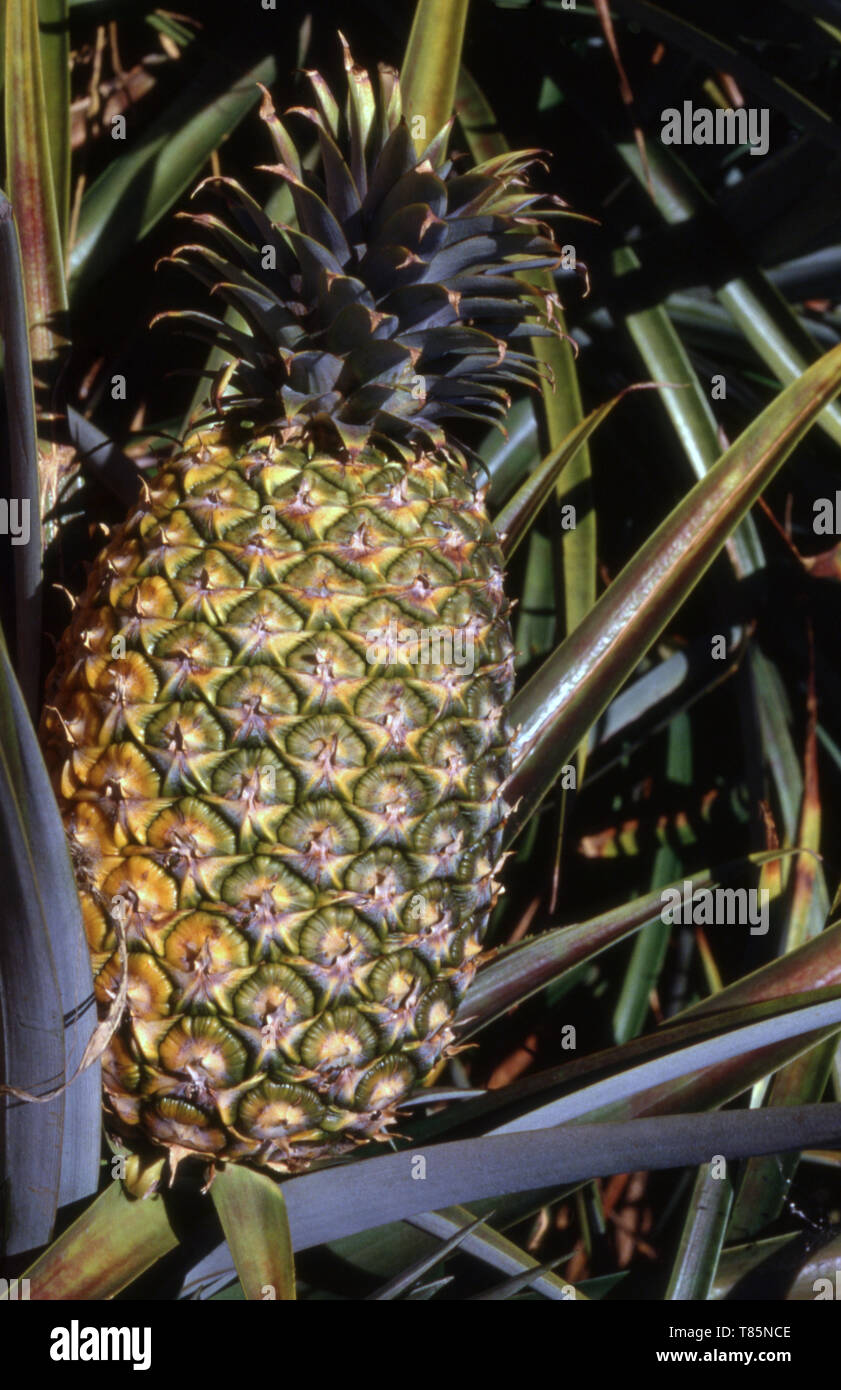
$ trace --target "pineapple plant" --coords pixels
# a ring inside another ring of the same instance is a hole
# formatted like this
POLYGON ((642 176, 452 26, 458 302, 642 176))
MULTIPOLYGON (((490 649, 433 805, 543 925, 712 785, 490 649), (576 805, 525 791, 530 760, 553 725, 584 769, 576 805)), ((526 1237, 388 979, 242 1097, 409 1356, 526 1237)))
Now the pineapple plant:
MULTIPOLYGON (((801 785, 795 727, 780 717, 780 675, 762 622, 709 687, 698 615, 746 612, 722 561, 713 605, 704 571, 726 542, 733 571, 762 592, 767 523, 746 515, 766 487, 771 511, 783 512, 773 475, 812 423, 820 425, 780 484, 807 498, 841 418, 830 403, 841 381, 841 349, 815 357, 791 284, 824 291, 813 267, 786 271, 787 301, 760 293, 750 254, 734 261, 748 278, 724 285, 662 221, 746 216, 763 165, 743 152, 661 151, 656 110, 669 102, 727 98, 730 73, 713 73, 700 50, 690 79, 676 26, 656 64, 643 26, 617 21, 618 40, 639 103, 644 149, 619 143, 607 113, 616 94, 608 7, 575 15, 555 7, 417 0, 399 85, 390 67, 367 77, 348 60, 335 96, 317 74, 339 54, 304 6, 258 7, 241 48, 238 16, 216 4, 172 13, 135 5, 108 28, 71 6, 72 57, 67 29, 36 21, 33 0, 7 0, 5 188, 0 198, 1 330, 10 456, 0 456, 0 1163, 5 1194, 3 1273, 24 1274, 35 1298, 297 1296, 293 1252, 324 1244, 346 1272, 332 1284, 303 1257, 300 1297, 721 1298, 791 1235, 787 1187, 808 1212, 816 1162, 827 1172, 837 1145, 838 923, 829 925, 813 703, 801 785), (503 37, 510 69, 523 71, 516 94, 491 77, 491 98, 517 143, 564 152, 558 173, 575 206, 602 213, 605 235, 576 229, 596 293, 543 224, 558 207, 525 185, 534 154, 510 154, 474 74, 492 73, 503 37), (735 871, 776 894, 770 933, 665 924, 661 888, 711 887, 737 841, 735 871), (209 346, 209 396, 184 430, 185 396, 165 381, 175 334, 145 332, 153 300, 172 311, 172 279, 151 268, 162 254, 197 276, 205 300, 175 322, 209 346), (252 182, 259 83, 278 90, 296 47, 304 108, 280 122, 263 91, 264 144, 276 163, 252 182), (189 205, 197 241, 171 257, 173 205, 208 172, 237 174, 261 199, 213 177, 189 205), (684 785, 655 855, 646 839, 646 805, 660 808, 665 708, 668 783, 684 785), (577 385, 595 402, 645 376, 686 388, 612 399, 585 418, 577 385), (53 581, 80 597, 54 662, 33 638, 67 625, 53 581), (727 816, 767 783, 763 829, 727 816), (32 544, 4 548, 4 532, 30 500, 32 544), (713 429, 703 371, 726 373, 713 429), (738 707, 755 719, 758 736, 728 740, 738 707), (87 579, 99 522, 120 519, 87 579), (446 153, 448 116, 476 167, 446 153), (671 685, 681 647, 701 683, 671 685), (727 1156, 733 1205, 709 1156, 727 1156), (717 770, 737 799, 706 794, 717 770), (757 352, 774 381, 742 368, 757 352), (105 1081, 107 1144, 102 1144, 100 1072, 105 1081), (646 542, 629 558, 629 522, 646 542), (69 58, 73 109, 60 94, 69 58)), ((765 51, 733 18, 720 32, 769 75, 780 61, 776 123, 788 120, 800 83, 801 40, 765 51)), ((397 59, 405 18, 367 0, 353 18, 353 51, 397 59)), ((817 227, 825 200, 811 185, 808 149, 789 149, 775 197, 792 174, 817 227)), ((787 256, 802 253, 792 221, 774 223, 787 256)), ((774 625, 789 635, 795 606, 782 598, 774 625)), ((832 343, 832 312, 808 307, 832 343)), ((796 710, 804 669, 785 676, 796 710)), ((803 561, 828 577, 832 551, 803 561)))
POLYGON ((513 650, 500 548, 478 483, 450 429, 463 417, 500 418, 510 384, 538 378, 527 336, 541 332, 534 297, 520 275, 556 264, 559 255, 525 176, 536 151, 513 153, 465 171, 446 154, 449 125, 416 151, 394 70, 382 64, 374 80, 355 65, 345 44, 346 111, 316 72, 310 75, 316 107, 300 112, 316 127, 322 164, 309 176, 265 89, 261 114, 274 144, 274 173, 290 188, 298 226, 275 225, 235 182, 210 179, 227 212, 192 217, 210 244, 185 245, 176 255, 236 317, 191 310, 176 316, 227 354, 212 391, 213 408, 154 478, 98 559, 62 641, 41 730, 79 882, 99 1004, 107 1015, 125 986, 126 1010, 104 1057, 105 1088, 115 1124, 179 1157, 198 1154, 291 1172, 386 1133, 401 1100, 434 1074, 453 1047, 452 1019, 475 972, 489 913, 496 902, 510 736, 506 713, 513 686, 513 650))

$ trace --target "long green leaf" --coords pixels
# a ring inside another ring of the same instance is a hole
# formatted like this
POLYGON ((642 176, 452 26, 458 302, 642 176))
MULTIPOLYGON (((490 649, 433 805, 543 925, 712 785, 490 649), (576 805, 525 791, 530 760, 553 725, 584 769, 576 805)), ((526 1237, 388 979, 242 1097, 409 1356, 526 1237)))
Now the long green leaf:
MULTIPOLYGON (((672 927, 659 917, 646 925, 636 939, 613 1015, 613 1033, 618 1043, 640 1034, 649 1010, 651 993, 657 986, 672 936, 672 927)), ((686 713, 678 713, 669 725, 666 775, 671 785, 692 786, 692 742, 690 721, 686 713)), ((670 844, 658 846, 652 867, 651 880, 652 889, 661 890, 679 874, 682 862, 670 844)))
POLYGON ((505 558, 510 559, 565 469, 572 464, 589 437, 608 416, 628 391, 636 388, 630 387, 593 411, 570 430, 569 434, 556 445, 522 484, 493 520, 498 533, 505 558))
MULTIPOLYGON (((696 478, 702 478, 720 454, 716 422, 707 397, 665 306, 659 305, 625 316, 625 324, 653 381, 674 384, 683 388, 663 391, 659 396, 696 478)), ((728 549, 737 574, 744 575, 763 565, 764 557, 753 520, 749 515, 736 530, 728 542, 728 549)), ((639 260, 631 247, 621 247, 614 254, 614 268, 621 275, 639 266, 639 260)))
POLYGON ((230 1165, 215 1176, 211 1188, 213 1201, 234 1259, 237 1271, 246 1299, 256 1301, 271 1299, 295 1301, 295 1269, 285 1204, 281 1186, 264 1175, 238 1165, 230 1165))
POLYGON ((114 1180, 64 1233, 23 1273, 30 1281, 30 1294, 33 1299, 56 1301, 73 1299, 99 1300, 112 1298, 159 1259, 177 1246, 178 1240, 170 1224, 163 1199, 154 1195, 141 1198, 129 1197, 120 1181, 114 1180))
MULTIPOLYGON (((625 321, 648 370, 655 378, 687 382, 689 390, 664 393, 663 401, 695 472, 701 476, 712 463, 717 452, 714 422, 708 401, 664 307, 654 307, 629 316, 625 321)), ((771 669, 759 653, 751 652, 755 673, 753 689, 758 708, 760 732, 783 809, 784 826, 790 835, 802 787, 779 690, 769 688, 771 669)), ((750 1160, 743 1173, 727 1238, 743 1239, 777 1217, 797 1160, 797 1155, 750 1160)), ((837 1043, 832 1038, 783 1068, 772 1080, 768 1103, 797 1104, 820 1099, 837 1043)), ((828 903, 823 876, 814 855, 804 855, 798 878, 807 873, 809 881, 801 895, 809 935, 822 927, 828 903)), ((761 547, 751 517, 747 517, 727 543, 737 575, 749 574, 763 563, 761 547)), ((614 264, 621 274, 640 264, 631 248, 623 248, 614 254, 614 264)), ((802 823, 797 836, 798 844, 820 848, 808 822, 802 823)), ((790 927, 786 949, 794 949, 800 942, 792 936, 790 927)), ((640 973, 632 969, 628 976, 636 981, 640 973)))
POLYGON ((711 564, 727 538, 825 406, 841 389, 841 346, 821 358, 770 404, 654 532, 578 626, 514 700, 512 716, 519 728, 513 743, 515 772, 506 796, 511 804, 519 803, 509 819, 508 836, 511 840, 533 812, 589 729, 711 564))
POLYGON ((257 83, 271 83, 277 75, 275 56, 264 57, 232 77, 229 58, 221 54, 211 59, 179 96, 126 152, 115 156, 82 200, 77 236, 71 255, 71 289, 75 297, 87 290, 124 256, 128 248, 147 234, 178 198, 198 177, 214 150, 236 127, 261 97, 257 83))
POLYGON ((70 205, 70 122, 71 108, 68 0, 38 0, 38 14, 40 26, 40 44, 47 126, 58 225, 61 247, 66 250, 67 245, 70 205))
POLYGON ((473 1213, 462 1207, 452 1207, 444 1210, 411 1218, 412 1224, 420 1230, 444 1239, 450 1232, 461 1232, 463 1237, 461 1248, 467 1253, 475 1255, 499 1271, 507 1274, 512 1278, 523 1278, 538 1293, 548 1298, 563 1301, 574 1301, 582 1297, 568 1283, 551 1272, 541 1270, 539 1262, 491 1226, 484 1224, 473 1230, 473 1213))
POLYGON ((774 999, 823 986, 841 984, 841 922, 837 922, 787 955, 775 958, 711 996, 682 1011, 671 1023, 714 1013, 721 1013, 762 1000, 774 999))
MULTIPOLYGON (((758 356, 774 373, 783 385, 796 382, 818 350, 814 339, 797 318, 781 294, 758 269, 729 279, 716 291, 719 301, 725 306, 758 356)), ((665 149, 652 143, 650 154, 651 175, 657 206, 668 223, 677 224, 704 213, 712 219, 726 244, 727 228, 703 190, 665 149)), ((820 426, 836 444, 841 443, 841 408, 831 404, 819 418, 820 426)), ((640 183, 645 185, 647 181, 635 146, 629 143, 619 146, 619 152, 640 183)), ((736 259, 741 264, 744 258, 740 254, 736 259)))
MULTIPOLYGON (((564 633, 570 634, 593 607, 596 596, 596 517, 592 493, 591 460, 585 437, 557 485, 558 506, 574 508, 575 525, 563 531, 553 548, 563 576, 564 633)), ((552 272, 539 270, 520 277, 553 302, 553 314, 560 336, 534 338, 531 349, 547 371, 541 385, 546 448, 554 454, 581 423, 584 413, 573 348, 565 335, 566 321, 556 294, 552 272)), ((457 110, 475 161, 505 151, 508 147, 485 95, 467 70, 463 67, 459 75, 457 110)), ((583 776, 587 747, 582 743, 576 754, 578 782, 583 776)), ((534 537, 531 549, 536 567, 541 568, 539 549, 550 550, 534 537)), ((540 604, 540 595, 533 581, 524 594, 524 605, 536 599, 540 604)), ((517 647, 528 634, 517 632, 517 647)))
MULTIPOLYGON (((0 828, 4 853, 3 931, 0 935, 0 1026, 2 1030, 3 1084, 35 1094, 52 1092, 65 1074, 61 999, 46 921, 46 908, 39 895, 33 850, 24 831, 24 814, 15 791, 21 775, 19 748, 7 699, 0 706, 0 828)), ((44 1244, 51 1236, 58 1200, 64 1103, 61 1093, 45 1104, 23 1104, 10 1094, 1 1095, 3 1186, 7 1193, 8 1209, 5 1249, 11 1254, 44 1244)))
MULTIPOLYGON (((520 1251, 513 1260, 509 1246, 498 1241, 498 1227, 517 1224, 536 1215, 543 1202, 552 1199, 553 1191, 547 1190, 475 1202, 471 1213, 461 1208, 424 1215, 409 1222, 399 1220, 391 1221, 373 1231, 363 1231, 327 1243, 326 1250, 367 1279, 382 1281, 399 1279, 411 1264, 429 1259, 431 1266, 441 1251, 440 1239, 426 1232, 426 1228, 443 1232, 443 1238, 475 1219, 494 1222, 496 1226, 478 1225, 468 1239, 468 1249, 472 1257, 503 1273, 525 1268, 529 1257, 520 1251)), ((235 1274, 232 1258, 226 1244, 221 1244, 186 1272, 180 1296, 205 1299, 229 1283, 235 1274)))
POLYGON ((7 171, 7 188, 17 219, 21 243, 32 354, 36 362, 46 363, 55 358, 64 342, 61 317, 67 306, 60 224, 55 193, 40 48, 37 0, 6 0, 5 93, 5 132, 7 171))
MULTIPOLYGON (((500 953, 481 970, 457 1013, 460 1037, 467 1037, 563 975, 647 925, 661 920, 663 888, 658 888, 636 900, 617 907, 586 921, 542 932, 500 953)), ((701 870, 691 876, 694 892, 715 882, 711 870, 701 870)), ((755 857, 754 862, 776 857, 770 853, 755 857)), ((682 889, 685 878, 669 886, 682 889)))
POLYGON ((524 398, 514 403, 506 418, 504 434, 495 428, 489 431, 478 450, 483 464, 477 475, 488 484, 487 504, 492 509, 499 508, 524 478, 533 462, 539 458, 538 434, 532 398, 524 398))
MULTIPOLYGON (((781 955, 795 951, 821 931, 828 906, 826 889, 819 862, 822 811, 818 785, 817 754, 817 705, 813 689, 809 698, 809 717, 804 764, 803 797, 797 841, 803 852, 798 855, 794 873, 791 877, 791 899, 781 955)), ((740 1240, 755 1234, 779 1216, 796 1167, 796 1156, 789 1156, 750 1161, 742 1174, 728 1236, 729 1240, 740 1240)), ((837 1044, 830 1039, 779 1071, 774 1077, 765 1102, 769 1105, 789 1105, 820 1100, 829 1076, 837 1044)))
POLYGON ((455 101, 456 86, 468 9, 468 0, 418 0, 401 70, 401 84, 403 107, 416 148, 419 154, 451 117, 455 101), (412 125, 419 117, 418 128, 412 125))
POLYGON ((413 1137, 420 1142, 449 1136, 466 1126, 490 1126, 516 1114, 515 1124, 528 1128, 535 1114, 568 1119, 615 1119, 709 1109, 728 1103, 836 1029, 832 1020, 813 1027, 815 1016, 803 1012, 819 1004, 835 1008, 841 995, 837 983, 834 988, 815 988, 738 1007, 723 1015, 704 1015, 681 1022, 672 1022, 621 1045, 586 1054, 460 1103, 455 1111, 434 1112, 413 1123, 413 1137))
MULTIPOLYGON (((537 1266, 534 1270, 527 1270, 500 1283, 481 1293, 471 1295, 469 1301, 507 1301, 529 1288, 535 1289, 539 1278, 554 1277, 554 1270, 562 1263, 569 1259, 572 1252, 566 1254, 537 1266)), ((572 1286, 562 1285, 562 1291, 554 1296, 565 1301, 576 1301, 588 1297, 576 1292, 572 1286)))
POLYGON ((733 1187, 729 1175, 712 1171, 710 1165, 705 1165, 699 1169, 687 1206, 687 1212, 675 1261, 666 1294, 667 1300, 708 1300, 714 1280, 733 1197, 733 1187))
MULTIPOLYGON (((582 922, 542 932, 500 952, 481 970, 456 1015, 462 1037, 470 1035, 544 987, 642 927, 661 918, 663 886, 637 899, 582 922)), ((702 869, 674 881, 666 887, 681 889, 691 880, 693 892, 717 883, 714 870, 702 869)), ((780 859, 780 851, 764 851, 746 857, 748 863, 758 866, 780 859)))
MULTIPOLYGON (((687 390, 662 392, 661 399, 696 477, 703 476, 714 463, 718 453, 715 423, 708 401, 679 336, 664 306, 657 306, 628 316, 625 322, 649 373, 655 380, 685 383, 687 390)), ((787 840, 794 834, 802 793, 802 784, 785 709, 785 698, 780 679, 768 661, 754 646, 748 652, 753 674, 752 690, 756 703, 760 736, 779 802, 787 840)), ((765 564, 763 552, 752 517, 747 516, 726 543, 736 576, 747 576, 765 564)), ((828 905, 825 883, 819 867, 815 865, 816 891, 809 899, 808 913, 816 931, 822 927, 828 905)), ((639 263, 632 249, 625 247, 616 252, 613 261, 620 273, 628 273, 639 263)), ((796 1098, 803 1103, 814 1097, 803 1094, 796 1098)))
POLYGON ((433 1269, 450 1254, 462 1246, 469 1235, 482 1224, 482 1218, 473 1218, 467 1213, 465 1222, 456 1224, 454 1232, 427 1253, 402 1270, 374 1293, 368 1296, 368 1301, 392 1301, 409 1291, 423 1275, 433 1269))

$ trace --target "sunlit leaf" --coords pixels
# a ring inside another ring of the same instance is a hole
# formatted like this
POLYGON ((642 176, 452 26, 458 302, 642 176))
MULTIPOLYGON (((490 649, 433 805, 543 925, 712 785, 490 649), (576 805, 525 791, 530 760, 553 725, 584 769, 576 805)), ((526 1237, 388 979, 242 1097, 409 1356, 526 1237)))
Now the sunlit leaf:
POLYGON ((708 1300, 714 1280, 733 1197, 732 1183, 728 1175, 713 1171, 708 1163, 699 1169, 686 1208, 686 1215, 666 1294, 667 1300, 708 1300))
POLYGON ((289 1301, 295 1299, 295 1269, 282 1186, 275 1181, 244 1166, 233 1164, 214 1176, 211 1194, 231 1251, 246 1299, 256 1301, 270 1299, 289 1301))
POLYGON ((401 69, 401 86, 404 112, 417 149, 420 154, 451 117, 455 101, 456 85, 468 8, 468 0, 417 0, 412 26, 401 69))
POLYGON ((115 1179, 84 1212, 23 1274, 30 1280, 30 1297, 41 1300, 99 1300, 112 1298, 176 1245, 178 1240, 170 1225, 163 1199, 159 1196, 131 1198, 115 1179))

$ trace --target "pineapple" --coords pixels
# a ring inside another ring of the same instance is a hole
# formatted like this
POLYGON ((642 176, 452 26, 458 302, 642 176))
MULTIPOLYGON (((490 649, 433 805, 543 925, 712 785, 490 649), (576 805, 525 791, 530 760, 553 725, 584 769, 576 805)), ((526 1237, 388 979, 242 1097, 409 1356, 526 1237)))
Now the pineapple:
POLYGON ((559 256, 523 177, 535 151, 511 154, 460 174, 446 157, 447 126, 418 157, 402 112, 397 73, 382 65, 373 82, 344 52, 349 94, 343 113, 320 75, 309 73, 316 107, 297 111, 318 131, 320 174, 308 175, 266 92, 261 108, 298 225, 274 224, 236 183, 209 179, 228 216, 196 215, 205 242, 176 254, 232 312, 179 315, 227 357, 210 395, 212 409, 155 477, 96 563, 60 648, 41 729, 77 871, 100 1008, 120 1017, 103 1060, 110 1125, 136 1149, 149 1142, 177 1163, 188 1154, 294 1172, 385 1135, 401 1102, 436 1071, 453 1047, 452 1017, 473 976, 497 892, 514 668, 501 551, 465 454, 440 421, 503 416, 509 383, 538 377, 527 339, 540 330, 533 298, 514 272, 556 264, 559 256))

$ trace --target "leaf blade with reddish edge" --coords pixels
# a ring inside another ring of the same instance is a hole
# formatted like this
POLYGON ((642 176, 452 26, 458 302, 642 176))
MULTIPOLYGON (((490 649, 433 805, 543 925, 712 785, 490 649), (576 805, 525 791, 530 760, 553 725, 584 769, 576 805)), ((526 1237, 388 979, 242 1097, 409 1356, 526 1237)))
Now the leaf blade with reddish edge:
POLYGON ((170 1225, 163 1199, 159 1196, 132 1199, 119 1182, 113 1181, 85 1211, 23 1274, 30 1280, 30 1297, 41 1300, 60 1300, 75 1299, 96 1300, 112 1298, 179 1243, 170 1225))
POLYGON ((38 13, 40 24, 40 45, 47 116, 47 124, 56 208, 61 246, 66 252, 70 209, 70 165, 71 161, 70 128, 71 86, 70 81, 69 0, 38 0, 38 13))
POLYGON ((53 179, 42 72, 36 0, 8 0, 6 13, 5 84, 5 132, 8 194, 15 209, 20 236, 33 361, 47 363, 56 357, 64 342, 59 316, 66 311, 67 301, 60 230, 53 179))
MULTIPOLYGON (((494 1133, 518 1132, 540 1126, 583 1120, 628 1119, 639 1115, 670 1114, 698 1104, 709 1109, 733 1099, 763 1077, 841 1028, 841 992, 821 991, 818 1003, 813 994, 793 1005, 786 999, 781 1008, 755 1007, 756 1021, 744 1023, 731 1018, 725 1026, 699 1042, 673 1048, 628 1070, 614 1068, 607 1076, 494 1129, 494 1133)), ((632 1051, 626 1045, 613 1054, 632 1051)))
POLYGON ((819 988, 841 985, 841 922, 837 922, 787 955, 776 958, 706 999, 700 1001, 675 1016, 670 1025, 711 1013, 723 1012, 749 1004, 819 988))

